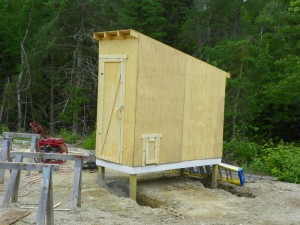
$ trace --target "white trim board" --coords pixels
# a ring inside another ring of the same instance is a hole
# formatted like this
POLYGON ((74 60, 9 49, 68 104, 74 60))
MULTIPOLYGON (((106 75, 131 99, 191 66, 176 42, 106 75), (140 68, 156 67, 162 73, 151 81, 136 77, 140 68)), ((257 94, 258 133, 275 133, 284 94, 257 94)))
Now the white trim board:
POLYGON ((152 165, 136 167, 132 167, 112 162, 97 158, 96 161, 97 166, 100 166, 108 168, 122 172, 130 174, 141 174, 155 172, 163 171, 168 170, 185 168, 201 166, 212 165, 216 165, 220 163, 221 163, 221 158, 217 158, 198 160, 185 161, 181 162, 165 164, 157 165, 152 165))

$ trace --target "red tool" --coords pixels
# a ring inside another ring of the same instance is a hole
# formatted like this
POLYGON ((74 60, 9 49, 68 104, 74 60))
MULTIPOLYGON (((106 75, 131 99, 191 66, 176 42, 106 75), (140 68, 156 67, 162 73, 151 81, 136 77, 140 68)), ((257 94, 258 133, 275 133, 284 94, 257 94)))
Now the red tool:
MULTIPOLYGON (((68 150, 64 140, 63 138, 46 137, 44 130, 42 126, 36 122, 31 122, 30 125, 35 132, 37 134, 41 134, 42 138, 38 141, 39 148, 41 152, 48 153, 53 153, 68 154, 68 150)), ((63 160, 52 160, 46 159, 48 160, 43 160, 43 162, 52 163, 58 163, 60 164, 65 161, 63 160)))

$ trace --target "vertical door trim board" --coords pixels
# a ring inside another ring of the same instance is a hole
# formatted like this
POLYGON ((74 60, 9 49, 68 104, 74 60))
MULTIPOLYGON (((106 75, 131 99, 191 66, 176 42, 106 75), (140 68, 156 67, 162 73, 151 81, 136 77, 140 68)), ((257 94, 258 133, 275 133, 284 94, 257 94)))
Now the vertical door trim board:
POLYGON ((126 72, 125 64, 126 66, 125 60, 127 59, 127 55, 99 55, 99 65, 100 77, 99 79, 100 85, 99 84, 100 89, 100 97, 100 110, 99 114, 100 118, 100 135, 99 139, 100 149, 100 154, 102 153, 104 146, 102 145, 102 141, 103 121, 102 123, 103 115, 103 101, 102 103, 104 96, 104 63, 107 62, 119 62, 120 64, 120 82, 121 86, 120 93, 120 102, 121 118, 120 133, 118 151, 118 163, 122 163, 123 140, 124 112, 124 105, 125 97, 124 99, 125 91, 125 70, 126 72))

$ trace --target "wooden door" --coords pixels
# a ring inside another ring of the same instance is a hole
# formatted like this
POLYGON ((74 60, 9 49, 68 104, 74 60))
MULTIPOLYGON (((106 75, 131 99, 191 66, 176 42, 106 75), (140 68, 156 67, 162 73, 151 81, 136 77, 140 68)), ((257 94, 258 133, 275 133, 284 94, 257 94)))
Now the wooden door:
POLYGON ((97 133, 99 137, 100 149, 100 157, 107 160, 118 163, 122 163, 123 130, 124 112, 124 103, 125 81, 125 64, 126 56, 116 56, 112 55, 106 56, 100 55, 99 62, 99 68, 100 74, 99 83, 99 98, 100 110, 98 120, 98 124, 99 130, 97 133))

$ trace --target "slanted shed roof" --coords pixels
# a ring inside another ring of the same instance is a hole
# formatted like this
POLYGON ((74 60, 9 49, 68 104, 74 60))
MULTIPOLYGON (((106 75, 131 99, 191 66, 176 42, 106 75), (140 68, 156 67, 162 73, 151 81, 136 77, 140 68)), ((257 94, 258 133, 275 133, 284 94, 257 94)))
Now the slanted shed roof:
MULTIPOLYGON (((120 40, 129 39, 137 39, 141 36, 144 36, 151 39, 153 38, 151 38, 136 31, 132 29, 128 29, 124 30, 108 31, 106 31, 93 33, 93 39, 94 39, 98 41, 120 40)), ((174 49, 182 54, 184 54, 197 60, 201 61, 203 63, 207 63, 199 59, 189 55, 174 48, 172 49, 174 49)), ((223 71, 226 77, 229 78, 230 78, 230 74, 224 71, 223 71)), ((219 70, 222 70, 210 64, 209 65, 213 67, 214 67, 219 70)), ((165 44, 160 42, 160 44, 165 44)), ((171 48, 173 47, 167 46, 171 48)), ((153 40, 158 41, 154 39, 153 39, 153 40)))

